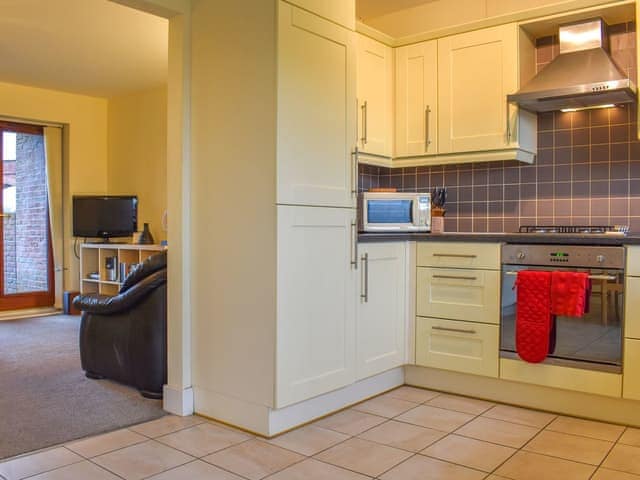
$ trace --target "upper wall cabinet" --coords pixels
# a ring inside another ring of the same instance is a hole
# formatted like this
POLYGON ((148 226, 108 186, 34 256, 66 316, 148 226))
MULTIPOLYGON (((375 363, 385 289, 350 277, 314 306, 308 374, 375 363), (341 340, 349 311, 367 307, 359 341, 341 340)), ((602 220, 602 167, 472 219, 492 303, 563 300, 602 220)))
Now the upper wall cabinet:
POLYGON ((317 16, 283 2, 279 3, 278 60, 278 124, 277 135, 278 181, 277 204, 346 207, 354 207, 357 176, 352 153, 356 145, 356 60, 355 33, 317 16))
POLYGON ((533 66, 533 45, 525 35, 520 33, 516 23, 446 37, 438 40, 438 77, 439 99, 438 127, 439 153, 456 153, 511 148, 519 148, 535 153, 535 116, 518 110, 508 105, 506 96, 518 90, 520 82, 520 61, 527 61, 533 66))
POLYGON ((351 30, 355 30, 355 0, 287 0, 291 3, 331 21, 339 24, 351 30))
POLYGON ((435 40, 412 45, 396 48, 396 102, 395 133, 395 156, 406 156, 429 155, 438 153, 438 88, 437 65, 438 56, 437 41, 435 40))
POLYGON ((363 35, 357 34, 357 86, 358 108, 358 145, 361 152, 381 156, 392 157, 393 112, 393 49, 377 41, 363 35))

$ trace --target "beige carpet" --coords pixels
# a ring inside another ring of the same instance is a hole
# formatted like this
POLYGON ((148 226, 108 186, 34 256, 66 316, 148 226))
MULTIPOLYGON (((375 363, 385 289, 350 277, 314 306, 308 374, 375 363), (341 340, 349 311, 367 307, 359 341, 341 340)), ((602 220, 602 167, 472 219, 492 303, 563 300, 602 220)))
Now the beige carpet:
POLYGON ((108 431, 160 417, 164 412, 161 407, 161 401, 146 399, 140 396, 137 390, 104 380, 99 381, 87 379, 81 369, 78 344, 79 316, 54 315, 46 317, 8 321, 0 321, 0 459, 79 438, 108 431))

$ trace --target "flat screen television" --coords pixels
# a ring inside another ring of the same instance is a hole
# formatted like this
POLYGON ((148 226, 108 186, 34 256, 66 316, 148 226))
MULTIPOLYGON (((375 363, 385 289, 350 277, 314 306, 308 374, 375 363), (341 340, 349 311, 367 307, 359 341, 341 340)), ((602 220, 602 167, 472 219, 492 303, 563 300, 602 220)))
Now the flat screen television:
POLYGON ((104 239, 129 236, 137 231, 137 196, 73 196, 73 236, 78 237, 95 237, 104 239))

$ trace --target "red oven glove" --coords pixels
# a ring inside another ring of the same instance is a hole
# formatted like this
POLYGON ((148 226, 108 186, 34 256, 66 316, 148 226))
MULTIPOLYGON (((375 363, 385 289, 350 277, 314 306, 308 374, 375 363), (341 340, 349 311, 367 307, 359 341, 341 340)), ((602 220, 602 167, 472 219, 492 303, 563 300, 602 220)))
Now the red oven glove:
POLYGON ((584 272, 575 272, 553 271, 551 281, 551 310, 553 314, 561 316, 580 317, 588 312, 588 304, 590 285, 589 274, 584 272))
POLYGON ((551 338, 555 331, 553 317, 551 313, 551 271, 539 271, 523 270, 518 272, 516 283, 517 291, 516 334, 516 351, 522 360, 532 363, 542 362, 550 352, 552 343, 551 338))

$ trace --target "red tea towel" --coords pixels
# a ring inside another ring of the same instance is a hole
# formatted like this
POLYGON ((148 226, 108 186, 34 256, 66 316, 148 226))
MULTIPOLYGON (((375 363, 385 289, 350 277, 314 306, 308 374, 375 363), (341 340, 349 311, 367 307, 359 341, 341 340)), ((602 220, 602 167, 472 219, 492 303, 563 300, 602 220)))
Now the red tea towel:
POLYGON ((563 316, 580 317, 588 312, 588 304, 590 285, 589 274, 584 272, 571 272, 553 271, 551 281, 551 310, 553 314, 563 316))
POLYGON ((554 318, 551 313, 551 271, 537 271, 523 270, 518 272, 516 283, 517 289, 516 336, 516 350, 520 358, 528 362, 535 363, 542 362, 550 352, 552 335, 554 331, 554 318))

